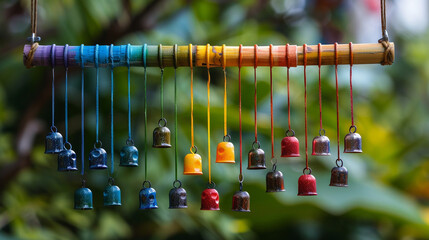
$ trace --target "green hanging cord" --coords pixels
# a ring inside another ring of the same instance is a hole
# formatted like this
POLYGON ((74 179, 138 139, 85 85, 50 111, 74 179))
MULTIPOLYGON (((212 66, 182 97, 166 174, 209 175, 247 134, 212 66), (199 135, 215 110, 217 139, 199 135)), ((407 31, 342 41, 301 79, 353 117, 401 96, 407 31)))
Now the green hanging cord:
POLYGON ((164 80, 163 73, 164 75, 164 68, 162 60, 162 44, 159 44, 158 55, 158 59, 160 68, 161 68, 161 101, 161 117, 163 120, 164 116, 164 92, 163 88, 164 88, 163 84, 164 80))
POLYGON ((144 152, 145 174, 145 182, 147 179, 147 68, 146 70, 147 65, 146 60, 147 62, 147 44, 144 44, 143 47, 143 56, 144 76, 144 147, 145 145, 144 152))
POLYGON ((114 70, 113 51, 113 44, 111 44, 110 47, 109 52, 109 56, 111 64, 111 69, 110 73, 111 77, 111 170, 110 172, 113 177, 114 169, 114 114, 113 110, 114 98, 114 70))
POLYGON ((175 179, 177 182, 178 178, 178 157, 177 138, 178 133, 177 128, 178 124, 177 111, 177 73, 176 75, 177 69, 177 52, 178 48, 177 44, 175 44, 173 53, 174 57, 174 98, 175 118, 175 127, 174 125, 175 131, 175 157, 175 179))

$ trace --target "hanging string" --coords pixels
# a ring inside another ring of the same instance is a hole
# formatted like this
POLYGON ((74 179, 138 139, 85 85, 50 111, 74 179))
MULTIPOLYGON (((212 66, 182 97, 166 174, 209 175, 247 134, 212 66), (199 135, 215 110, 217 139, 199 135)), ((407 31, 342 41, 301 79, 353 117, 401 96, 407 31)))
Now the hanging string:
POLYGON ((239 130, 240 140, 239 138, 240 146, 240 171, 239 178, 240 184, 243 180, 242 169, 242 107, 241 88, 241 74, 242 54, 242 44, 240 44, 239 47, 239 55, 238 72, 239 92, 239 130))
POLYGON ((98 57, 98 53, 99 45, 97 44, 96 43, 94 55, 94 60, 96 71, 96 143, 100 142, 99 141, 99 72, 98 57))
POLYGON ((113 109, 114 99, 114 70, 113 51, 113 44, 111 44, 109 50, 109 56, 111 64, 110 74, 111 82, 111 171, 110 171, 112 176, 114 172, 114 113, 113 109))
POLYGON ((126 59, 128 74, 128 138, 127 142, 130 141, 132 142, 131 133, 131 109, 130 84, 130 44, 128 44, 127 47, 126 55, 126 59))
POLYGON ((226 68, 226 46, 224 43, 222 46, 222 64, 224 76, 224 136, 227 136, 227 87, 226 68))
POLYGON ((32 37, 36 37, 37 33, 37 4, 38 0, 32 0, 31 3, 31 25, 32 37))
POLYGON ((174 134, 175 140, 175 179, 177 182, 178 178, 178 157, 177 138, 178 133, 177 130, 178 126, 177 109, 177 73, 176 75, 177 69, 177 53, 178 47, 176 43, 174 46, 173 56, 174 54, 174 63, 173 61, 174 67, 174 98, 175 118, 175 127, 174 125, 175 131, 175 136, 174 134))
POLYGON ((353 51, 352 42, 349 43, 350 55, 350 92, 351 110, 351 127, 355 127, 356 128, 354 124, 353 104, 353 93, 352 76, 353 58, 353 51))
POLYGON ((68 139, 68 58, 68 49, 69 45, 67 43, 64 48, 64 55, 63 53, 64 58, 65 76, 65 141, 64 145, 69 144, 68 139))
POLYGON ((51 98, 52 104, 52 121, 51 130, 56 132, 57 130, 55 126, 54 119, 55 121, 55 49, 56 45, 54 43, 51 48, 51 59, 52 77, 52 85, 51 94, 52 100, 51 98))
POLYGON ((288 130, 291 131, 291 125, 290 102, 290 77, 289 72, 290 68, 289 55, 289 44, 286 44, 286 53, 287 71, 287 95, 288 113, 288 130))
POLYGON ((273 58, 272 49, 272 45, 271 43, 269 47, 270 55, 269 53, 270 57, 270 109, 271 127, 271 154, 273 160, 274 158, 274 132, 273 113, 273 87, 272 74, 273 58))
POLYGON ((381 18, 381 24, 383 40, 388 41, 388 36, 386 28, 386 4, 385 0, 380 0, 380 4, 381 18))
POLYGON ((336 101, 337 119, 337 149, 338 159, 340 159, 340 141, 339 116, 339 99, 338 80, 338 54, 337 47, 338 49, 338 45, 337 41, 334 45, 335 63, 335 71, 336 89, 336 101))
POLYGON ((163 91, 164 85, 164 78, 163 76, 164 72, 164 68, 162 60, 162 44, 159 44, 159 50, 158 55, 159 65, 161 69, 161 92, 160 96, 161 100, 161 118, 164 118, 164 89, 163 91))
POLYGON ((386 1, 384 0, 380 0, 380 4, 381 8, 380 7, 381 15, 381 22, 382 38, 377 41, 382 44, 385 50, 384 54, 384 58, 382 62, 381 61, 381 65, 390 65, 393 63, 394 57, 394 52, 393 54, 394 49, 392 45, 389 43, 389 39, 387 30, 386 13, 386 1))
POLYGON ((318 45, 318 67, 319 73, 318 71, 319 77, 319 109, 320 117, 319 115, 320 123, 320 130, 321 132, 323 128, 322 119, 322 97, 321 80, 321 50, 322 46, 320 42, 318 45))
POLYGON ((308 139, 307 132, 307 92, 307 82, 306 75, 307 57, 307 44, 305 44, 303 45, 303 49, 304 65, 303 63, 304 71, 304 83, 305 93, 304 97, 305 103, 305 143, 306 161, 306 169, 309 169, 308 160, 308 142, 307 137, 308 139))
POLYGON ((192 51, 192 44, 189 44, 189 53, 191 77, 191 152, 194 153, 192 149, 195 147, 194 142, 194 130, 193 107, 194 107, 193 104, 193 68, 192 51))
POLYGON ((144 151, 144 155, 145 171, 144 176, 145 182, 147 179, 147 153, 147 44, 144 44, 143 47, 143 56, 144 76, 144 130, 144 146, 145 144, 144 151))
POLYGON ((212 183, 211 178, 211 164, 210 137, 211 139, 210 134, 210 80, 211 82, 210 75, 210 50, 210 44, 207 44, 206 47, 206 53, 207 71, 208 75, 207 88, 207 95, 208 99, 207 110, 207 119, 208 139, 208 162, 209 180, 209 184, 211 184, 212 183))
POLYGON ((254 125, 255 131, 255 142, 257 142, 258 141, 257 136, 257 73, 256 68, 257 70, 258 54, 258 46, 256 43, 254 46, 254 119, 255 127, 254 125))
POLYGON ((81 64, 81 174, 83 177, 84 173, 84 127, 84 59, 83 55, 84 51, 84 44, 81 44, 80 50, 81 64))

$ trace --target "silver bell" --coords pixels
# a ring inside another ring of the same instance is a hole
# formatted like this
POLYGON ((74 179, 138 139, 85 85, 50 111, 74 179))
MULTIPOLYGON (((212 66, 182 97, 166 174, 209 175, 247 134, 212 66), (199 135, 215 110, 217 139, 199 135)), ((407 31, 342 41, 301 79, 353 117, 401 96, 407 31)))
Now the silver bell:
POLYGON ((328 137, 326 136, 325 135, 325 130, 323 129, 322 128, 319 132, 319 136, 317 136, 313 139, 312 146, 312 155, 323 156, 330 156, 330 141, 328 137))
POLYGON ((344 141, 344 153, 362 153, 362 139, 360 135, 361 134, 356 133, 357 128, 355 127, 357 126, 351 126, 349 130, 349 133, 345 136, 344 141), (351 130, 354 129, 354 131, 351 130))

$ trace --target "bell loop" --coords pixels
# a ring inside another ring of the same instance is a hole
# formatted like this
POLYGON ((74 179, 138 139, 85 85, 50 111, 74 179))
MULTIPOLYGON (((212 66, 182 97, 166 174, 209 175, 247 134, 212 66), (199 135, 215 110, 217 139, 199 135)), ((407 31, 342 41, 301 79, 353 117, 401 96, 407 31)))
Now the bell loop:
POLYGON ((242 191, 243 189, 243 182, 241 182, 243 181, 239 182, 239 190, 242 191))
POLYGON ((215 189, 216 185, 215 182, 211 181, 213 182, 208 182, 207 188, 211 189, 215 189))
POLYGON ((101 148, 102 146, 102 142, 99 140, 97 140, 94 144, 94 148, 101 148))
POLYGON ((64 148, 67 150, 71 150, 72 148, 72 146, 70 142, 67 142, 64 144, 64 148))
POLYGON ((273 158, 270 160, 273 165, 273 166, 277 164, 277 159, 275 158, 273 158))
POLYGON ((161 118, 158 122, 158 126, 161 127, 166 127, 167 123, 167 120, 165 118, 161 118), (165 122, 164 123, 162 126, 161 122, 165 122))
POLYGON ((336 166, 339 167, 343 167, 344 163, 343 165, 343 160, 341 159, 337 159, 336 162, 336 166), (340 161, 340 165, 339 163, 340 161))
POLYGON ((295 135, 295 131, 291 129, 288 129, 285 134, 286 136, 290 137, 294 137, 295 135), (289 136, 289 133, 291 133, 293 134, 289 136))
POLYGON ((192 154, 196 154, 198 149, 195 145, 190 148, 190 151, 192 154))
POLYGON ((231 141, 231 137, 228 133, 228 135, 226 135, 223 137, 223 141, 226 142, 230 142, 231 141), (226 140, 227 139, 229 140, 226 140))
POLYGON ((254 141, 252 144, 252 148, 255 150, 260 149, 261 145, 259 141, 254 141))
POLYGON ((50 128, 51 132, 57 132, 58 131, 55 125, 54 127, 53 124, 50 128))
POLYGON ((108 182, 108 183, 110 186, 114 185, 114 178, 113 177, 109 177, 108 182))
POLYGON ((277 167, 276 163, 274 163, 272 168, 272 172, 276 172, 276 167, 277 167))
POLYGON ((319 131, 319 136, 325 136, 326 132, 325 129, 321 128, 319 131))
POLYGON ((349 131, 349 133, 356 133, 357 129, 357 127, 355 125, 351 125, 353 126, 350 126, 349 131), (354 129, 353 131, 351 130, 354 129))
POLYGON ((86 187, 86 180, 82 179, 82 186, 81 184, 82 188, 84 188, 86 187))
POLYGON ((239 174, 238 181, 239 179, 239 183, 242 183, 244 179, 244 178, 242 174, 239 174))
POLYGON ((143 187, 143 189, 150 188, 151 188, 151 182, 149 180, 145 180, 142 185, 143 187), (147 183, 148 186, 147 187, 145 186, 147 183))
POLYGON ((134 142, 132 138, 128 138, 126 141, 126 145, 129 146, 134 146, 134 142))
POLYGON ((181 188, 182 186, 182 182, 179 180, 175 180, 173 183, 173 187, 177 189, 177 188, 181 188), (177 187, 176 184, 179 183, 179 184, 177 187))
POLYGON ((303 174, 306 175, 311 175, 312 171, 312 169, 308 167, 307 169, 307 167, 303 169, 303 174), (306 170, 308 170, 308 173, 306 173, 306 170))

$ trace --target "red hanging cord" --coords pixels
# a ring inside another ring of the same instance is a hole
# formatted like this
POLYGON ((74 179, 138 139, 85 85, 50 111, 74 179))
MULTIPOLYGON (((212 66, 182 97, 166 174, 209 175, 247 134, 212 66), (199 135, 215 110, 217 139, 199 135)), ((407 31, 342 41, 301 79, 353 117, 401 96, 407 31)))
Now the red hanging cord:
POLYGON ((321 50, 322 46, 320 42, 318 45, 318 61, 319 79, 319 104, 320 122, 320 130, 324 129, 323 128, 322 119, 322 97, 321 80, 321 50))
POLYGON ((271 126, 271 151, 272 159, 274 159, 274 132, 273 113, 273 91, 272 72, 273 61, 272 48, 272 43, 271 45, 270 43, 269 48, 270 54, 269 52, 270 58, 270 108, 271 126))
POLYGON ((255 142, 259 141, 257 139, 257 73, 256 68, 257 70, 258 54, 258 46, 256 43, 254 46, 254 111, 255 135, 255 142))
POLYGON ((239 73, 238 71, 239 93, 239 132, 240 138, 239 136, 240 146, 240 171, 239 180, 241 183, 242 179, 242 110, 241 91, 241 73, 242 55, 242 44, 240 44, 239 47, 239 60, 238 67, 239 73))
POLYGON ((288 56, 289 50, 289 44, 286 44, 286 53, 287 71, 287 93, 288 111, 288 130, 291 131, 291 121, 290 114, 290 91, 289 78, 290 80, 289 73, 290 67, 289 54, 288 56))
POLYGON ((305 98, 305 143, 306 161, 306 169, 308 169, 309 168, 308 163, 308 142, 307 137, 308 139, 307 132, 307 84, 306 75, 307 57, 307 44, 305 44, 303 45, 303 49, 304 65, 303 63, 304 71, 304 81, 305 95, 304 100, 305 98))
POLYGON ((353 93, 352 80, 352 76, 353 58, 353 51, 352 42, 349 43, 350 53, 350 89, 351 107, 351 125, 354 126, 354 122, 353 105, 353 93))
POLYGON ((338 45, 337 41, 334 45, 335 61, 335 70, 336 88, 336 101, 337 119, 337 143, 338 159, 340 159, 340 142, 339 117, 339 103, 338 78, 338 54, 337 47, 338 49, 338 45))

